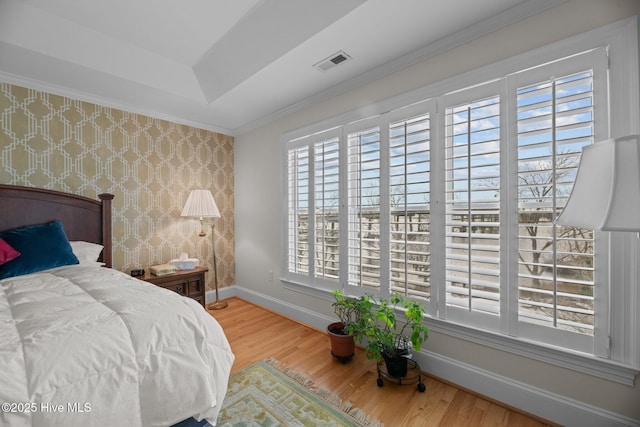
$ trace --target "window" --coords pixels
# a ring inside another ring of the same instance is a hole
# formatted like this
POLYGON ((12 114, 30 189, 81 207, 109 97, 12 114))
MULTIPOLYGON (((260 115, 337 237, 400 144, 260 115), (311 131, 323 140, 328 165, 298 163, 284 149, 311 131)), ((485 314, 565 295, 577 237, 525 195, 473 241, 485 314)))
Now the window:
POLYGON ((500 314, 501 286, 500 268, 501 264, 501 210, 500 206, 501 188, 501 99, 495 92, 498 88, 495 83, 444 97, 445 143, 445 273, 446 305, 451 308, 460 308, 469 313, 482 313, 495 316, 500 314))
POLYGON ((338 280, 340 263, 339 226, 339 171, 340 163, 339 148, 340 136, 334 131, 329 131, 308 137, 296 142, 294 147, 287 151, 287 244, 287 271, 312 278, 314 284, 327 288, 335 287, 338 280))
POLYGON ((347 222, 348 232, 347 246, 348 250, 348 285, 373 290, 379 290, 380 286, 381 255, 380 242, 381 203, 380 198, 381 159, 380 134, 380 128, 376 126, 348 133, 347 143, 348 147, 348 204, 348 218, 347 222))
POLYGON ((313 219, 314 227, 313 240, 315 244, 315 248, 312 254, 315 260, 313 270, 315 277, 337 280, 339 276, 339 223, 338 219, 339 209, 339 138, 331 138, 314 143, 313 148, 313 163, 314 190, 313 219))
POLYGON ((310 153, 308 147, 299 147, 288 151, 288 173, 287 180, 290 184, 288 191, 288 221, 289 226, 288 233, 288 271, 301 274, 309 273, 309 252, 308 248, 309 236, 309 217, 310 205, 309 201, 310 189, 310 153))
POLYGON ((607 48, 596 48, 497 77, 480 82, 459 78, 466 86, 456 87, 457 78, 447 82, 447 90, 367 118, 348 121, 326 132, 286 140, 287 171, 287 282, 322 289, 342 289, 355 296, 366 292, 384 295, 395 292, 424 301, 433 320, 480 329, 500 336, 542 343, 628 363, 635 353, 611 349, 611 335, 628 337, 632 330, 611 331, 609 234, 553 224, 564 206, 573 186, 582 147, 609 138, 609 65, 607 48))
POLYGON ((429 301, 431 288, 430 201, 430 163, 431 159, 430 140, 431 115, 428 108, 419 105, 412 110, 396 112, 388 126, 389 146, 388 188, 389 224, 388 240, 389 244, 389 290, 429 301))
POLYGON ((593 72, 588 70, 521 87, 517 91, 518 196, 519 316, 521 320, 538 324, 546 324, 563 329, 592 335, 594 319, 594 231, 572 227, 555 226, 553 221, 565 205, 577 172, 582 146, 594 143, 593 84, 593 72))
POLYGON ((608 137, 606 68, 608 61, 604 48, 596 50, 542 66, 509 77, 509 89, 514 111, 512 129, 516 173, 517 217, 517 293, 518 335, 593 353, 596 346, 609 348, 608 335, 595 336, 595 291, 597 287, 603 292, 600 305, 603 315, 599 321, 604 327, 606 307, 604 293, 609 285, 609 278, 606 242, 599 245, 593 230, 556 226, 553 221, 561 212, 568 199, 576 176, 582 147, 608 137))
POLYGON ((429 183, 430 177, 430 112, 433 102, 394 112, 393 119, 386 127, 386 136, 381 131, 381 126, 367 126, 372 121, 358 122, 346 128, 348 145, 348 185, 347 210, 349 265, 347 284, 351 293, 358 294, 364 292, 397 292, 423 299, 429 299, 430 283, 429 183), (390 283, 388 288, 381 287, 381 283, 390 283))
MULTIPOLYGON (((328 134, 313 135, 301 146, 298 140, 288 151, 289 272, 334 281, 333 287, 350 286, 350 292, 397 293, 431 301, 431 271, 439 271, 443 310, 437 316, 512 334, 538 326, 592 336, 594 319, 594 231, 553 225, 570 193, 583 145, 594 143, 595 118, 592 53, 590 52, 484 84, 443 95, 438 99, 439 109, 434 114, 432 101, 346 126, 328 134), (431 158, 433 115, 437 116, 442 148, 440 158, 431 158), (432 216, 442 215, 442 242, 431 245, 432 216), (432 265, 432 245, 443 250, 441 264, 432 265), (441 210, 431 211, 433 193, 443 201, 441 210), (434 177, 431 165, 439 160, 442 173, 434 177), (516 239, 505 239, 508 230, 516 230, 516 239), (508 292, 517 293, 516 299, 507 300, 508 292), (345 236, 341 237, 341 224, 346 225, 345 236), (513 200, 505 200, 505 194, 512 194, 513 200), (504 172, 510 170, 516 171, 511 177, 504 172), (341 140, 347 148, 341 153, 341 140)), ((606 117, 599 117, 599 126, 607 127, 606 117)), ((581 349, 591 344, 574 344, 581 349)))

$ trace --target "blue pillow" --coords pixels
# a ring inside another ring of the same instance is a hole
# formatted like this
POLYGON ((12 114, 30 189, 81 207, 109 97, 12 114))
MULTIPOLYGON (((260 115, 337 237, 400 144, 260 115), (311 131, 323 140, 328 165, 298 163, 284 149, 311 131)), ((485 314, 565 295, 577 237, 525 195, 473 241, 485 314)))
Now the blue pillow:
POLYGON ((0 279, 22 275, 65 265, 79 264, 79 261, 73 252, 60 220, 58 220, 45 224, 28 226, 0 232, 0 238, 4 239, 8 244, 22 255, 0 266, 0 279))

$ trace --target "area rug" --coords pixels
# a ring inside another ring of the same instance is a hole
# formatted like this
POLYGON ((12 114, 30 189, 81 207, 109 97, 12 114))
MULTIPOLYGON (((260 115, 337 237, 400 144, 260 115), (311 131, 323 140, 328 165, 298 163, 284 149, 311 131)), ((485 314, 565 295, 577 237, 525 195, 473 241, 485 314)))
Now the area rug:
POLYGON ((360 410, 351 406, 349 402, 341 402, 338 397, 326 390, 315 387, 312 381, 302 375, 280 365, 276 360, 271 360, 257 362, 231 376, 227 393, 219 416, 217 425, 221 427, 232 427, 321 426, 361 426, 382 427, 381 423, 373 421, 360 410))

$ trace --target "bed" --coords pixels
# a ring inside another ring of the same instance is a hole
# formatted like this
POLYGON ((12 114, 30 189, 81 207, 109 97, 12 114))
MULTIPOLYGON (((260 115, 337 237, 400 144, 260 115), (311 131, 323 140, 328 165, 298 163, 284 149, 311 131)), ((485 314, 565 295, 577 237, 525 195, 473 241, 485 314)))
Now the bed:
POLYGON ((0 367, 0 426, 70 426, 168 426, 186 420, 205 420, 214 425, 223 401, 234 356, 220 325, 195 301, 112 269, 111 195, 103 194, 96 200, 49 190, 4 185, 0 185, 0 367))

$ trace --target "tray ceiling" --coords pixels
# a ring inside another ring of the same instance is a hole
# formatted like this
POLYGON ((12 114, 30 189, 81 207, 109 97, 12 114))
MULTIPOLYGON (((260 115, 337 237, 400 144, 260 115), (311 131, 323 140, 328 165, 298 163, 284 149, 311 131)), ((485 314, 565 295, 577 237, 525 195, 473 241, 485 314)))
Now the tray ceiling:
POLYGON ((234 135, 309 105, 337 92, 347 90, 556 5, 563 0, 468 0, 446 1, 405 0, 189 0, 111 0, 102 2, 82 0, 0 0, 0 80, 84 100, 234 135), (339 52, 348 55, 349 60, 323 71, 313 66, 339 52))

